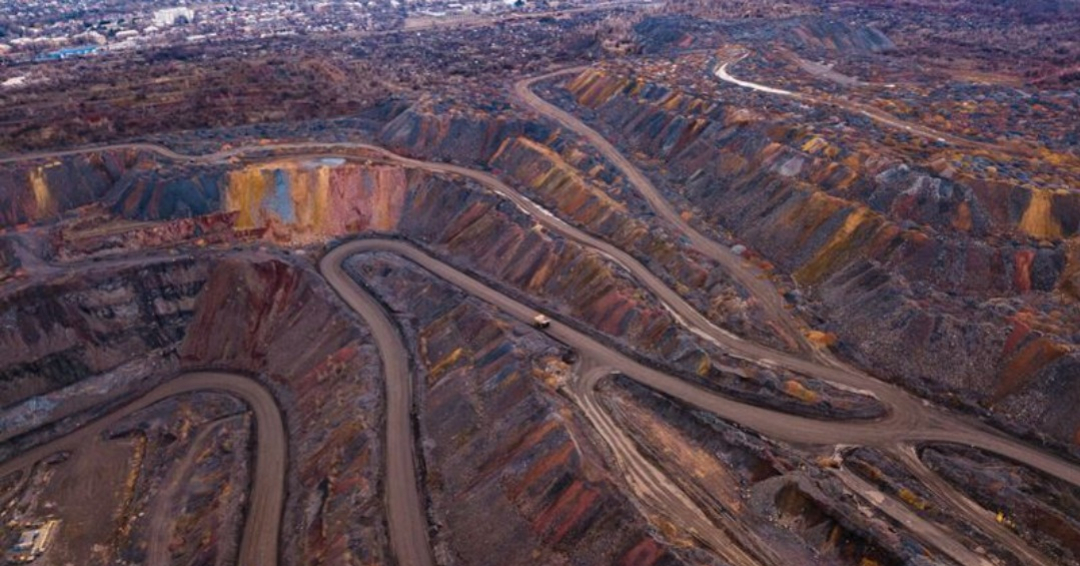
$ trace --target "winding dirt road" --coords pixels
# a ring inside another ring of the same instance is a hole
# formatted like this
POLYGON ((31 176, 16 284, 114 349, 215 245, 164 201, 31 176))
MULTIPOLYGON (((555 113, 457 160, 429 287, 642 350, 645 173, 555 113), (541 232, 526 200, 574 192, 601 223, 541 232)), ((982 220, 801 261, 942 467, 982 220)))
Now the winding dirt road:
POLYGON ((1037 154, 1024 146, 1006 145, 977 141, 934 129, 921 124, 908 122, 897 118, 873 106, 841 98, 832 98, 826 99, 808 94, 781 89, 737 78, 731 75, 728 69, 750 55, 745 51, 735 59, 720 64, 714 71, 715 76, 722 81, 759 92, 787 97, 810 104, 834 106, 853 113, 861 115, 888 127, 902 131, 938 142, 947 143, 953 146, 977 150, 1000 152, 1027 157, 1033 157, 1037 154))
MULTIPOLYGON (((652 292, 689 330, 729 351, 733 355, 768 366, 779 367, 873 394, 891 410, 880 421, 848 423, 808 419, 744 404, 704 390, 672 376, 643 365, 562 322, 554 322, 547 333, 578 350, 606 370, 593 372, 573 384, 575 399, 612 448, 650 506, 675 517, 709 547, 721 546, 731 538, 702 515, 696 504, 639 454, 594 399, 596 380, 612 369, 687 403, 782 441, 819 445, 861 445, 901 452, 920 442, 953 442, 978 447, 1028 464, 1080 487, 1080 468, 1010 438, 978 422, 934 407, 898 388, 840 364, 805 341, 800 324, 787 313, 777 290, 748 263, 687 225, 644 174, 599 134, 572 116, 531 93, 531 84, 581 69, 567 69, 518 83, 514 89, 523 102, 594 144, 626 177, 661 217, 685 234, 695 248, 722 265, 764 305, 767 313, 801 349, 798 356, 745 341, 712 324, 643 265, 627 253, 563 221, 491 175, 457 166, 413 160, 367 144, 302 142, 241 147, 205 155, 187 156, 153 144, 129 144, 1 158, 0 163, 57 157, 95 151, 139 149, 186 163, 223 163, 235 157, 330 150, 363 151, 406 166, 436 173, 468 177, 509 200, 544 226, 603 255, 625 268, 635 279, 652 292)), ((387 496, 391 543, 395 557, 402 566, 429 566, 433 564, 423 499, 416 473, 416 442, 412 425, 412 387, 407 348, 385 309, 345 274, 341 263, 354 253, 384 251, 404 256, 446 281, 528 323, 537 310, 504 295, 403 241, 373 238, 346 243, 332 250, 320 263, 321 272, 340 297, 370 325, 383 362, 387 391, 387 496)), ((271 417, 256 413, 260 437, 253 501, 277 512, 252 512, 245 526, 241 565, 275 564, 283 485, 285 441, 281 432, 280 471, 262 469, 276 452, 264 457, 264 424, 271 417), (277 477, 276 504, 269 487, 277 477)), ((955 558, 971 558, 939 529, 921 527, 917 534, 955 558)), ((870 488, 848 478, 844 482, 888 514, 901 517, 905 510, 891 503, 876 502, 870 488)), ((193 374, 208 382, 184 378, 184 383, 199 383, 225 390, 238 377, 225 374, 193 374)), ((43 448, 49 453, 76 445, 88 427, 43 448)), ((755 559, 736 547, 720 553, 737 564, 756 563, 755 559)), ((1038 553, 1026 552, 1022 541, 1006 540, 1007 545, 1036 563, 1044 563, 1038 553)), ((910 465, 915 475, 933 487, 936 475, 924 468, 910 465)), ((36 457, 33 450, 0 467, 0 472, 36 457)), ((959 511, 969 516, 975 511, 962 507, 959 511)), ((271 398, 278 425, 282 421, 271 398)))
MULTIPOLYGON (((589 372, 572 385, 573 397, 612 448, 635 490, 644 495, 645 504, 679 520, 689 532, 715 550, 727 536, 718 528, 706 526, 700 511, 690 499, 643 458, 603 412, 594 397, 598 380, 613 370, 695 407, 755 430, 774 439, 805 445, 858 445, 878 448, 888 451, 925 442, 955 442, 1006 455, 1080 486, 1080 468, 984 428, 942 413, 931 406, 917 405, 914 415, 898 415, 894 412, 882 420, 869 422, 824 421, 795 416, 734 401, 642 364, 600 343, 588 335, 556 320, 545 332, 554 338, 573 347, 596 364, 597 370, 589 372)), ((335 258, 375 251, 392 253, 406 258, 460 289, 493 305, 528 325, 538 310, 505 295, 406 242, 390 239, 370 238, 346 243, 334 250, 335 258)), ((877 496, 879 492, 858 478, 845 473, 841 478, 847 486, 890 515, 911 526, 915 535, 954 558, 964 559, 973 557, 943 530, 929 523, 892 498, 877 496)), ((1019 540, 1003 540, 1020 556, 1031 556, 1034 564, 1050 564, 1041 555, 1019 540)), ((720 553, 738 564, 757 563, 742 551, 728 548, 720 553)), ((922 468, 911 470, 924 481, 934 473, 922 468)))
POLYGON ((628 181, 648 203, 657 216, 661 217, 685 236, 693 247, 707 257, 717 262, 741 285, 749 291, 763 306, 767 314, 783 334, 805 354, 812 355, 816 350, 805 338, 802 327, 786 312, 781 295, 763 273, 746 262, 726 246, 712 240, 688 224, 662 195, 649 178, 634 165, 602 135, 571 114, 541 98, 531 90, 534 84, 557 77, 581 72, 587 67, 573 67, 519 81, 514 85, 513 92, 520 101, 544 117, 555 122, 586 140, 611 163, 622 172, 628 181))
POLYGON ((418 482, 416 448, 416 438, 412 429, 412 375, 409 365, 409 352, 398 330, 382 306, 345 273, 343 263, 348 257, 363 249, 362 245, 351 243, 337 246, 320 261, 320 270, 323 276, 350 308, 362 317, 372 332, 383 366, 383 376, 386 389, 386 494, 391 545, 399 566, 432 566, 434 562, 431 553, 424 502, 418 482))
MULTIPOLYGON (((1073 465, 1032 449, 984 426, 950 415, 893 386, 834 363, 827 365, 747 342, 715 326, 630 255, 567 224, 489 174, 452 165, 412 160, 366 144, 297 143, 237 148, 204 156, 184 156, 157 145, 136 146, 169 158, 208 163, 264 152, 329 150, 362 150, 406 166, 438 173, 466 176, 507 198, 545 226, 604 255, 626 268, 636 279, 655 294, 689 330, 728 349, 734 355, 766 365, 777 366, 873 394, 891 409, 888 418, 874 423, 839 424, 800 418, 746 405, 706 392, 675 378, 639 365, 568 327, 555 326, 551 335, 587 353, 594 359, 670 395, 781 440, 812 444, 856 444, 888 448, 923 441, 943 441, 974 445, 1022 461, 1080 486, 1080 474, 1073 465)), ((387 447, 408 447, 388 450, 388 496, 392 547, 402 564, 425 566, 432 563, 422 500, 415 478, 416 458, 409 414, 413 405, 407 367, 407 352, 381 307, 341 272, 339 263, 354 252, 379 249, 404 255, 453 283, 503 309, 516 309, 515 315, 527 322, 536 314, 529 306, 507 303, 511 300, 442 264, 400 241, 375 242, 368 240, 338 247, 320 263, 325 277, 353 308, 380 331, 374 333, 387 367, 388 418, 387 447)), ((108 149, 131 149, 135 146, 113 146, 108 149)), ((38 158, 56 157, 52 154, 32 156, 38 158)))
MULTIPOLYGON (((277 565, 279 533, 285 493, 285 475, 287 467, 288 441, 281 413, 271 393, 255 380, 238 374, 215 372, 196 372, 181 375, 155 388, 146 394, 121 408, 61 438, 34 448, 0 464, 0 477, 19 469, 28 472, 31 466, 52 454, 64 451, 76 451, 123 418, 164 399, 181 394, 202 391, 217 391, 230 394, 245 401, 252 412, 256 429, 257 447, 248 507, 239 554, 239 565, 244 566, 277 565)), ((167 562, 150 565, 165 566, 167 562)))

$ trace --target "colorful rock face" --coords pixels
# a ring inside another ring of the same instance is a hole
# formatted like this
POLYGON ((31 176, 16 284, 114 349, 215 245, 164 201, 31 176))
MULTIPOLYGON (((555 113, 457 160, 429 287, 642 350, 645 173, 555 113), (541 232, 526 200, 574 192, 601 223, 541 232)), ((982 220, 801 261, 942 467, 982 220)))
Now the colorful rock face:
POLYGON ((3 173, 0 177, 0 227, 9 228, 17 225, 55 219, 58 215, 73 208, 103 200, 116 181, 128 157, 120 154, 89 154, 39 162, 0 166, 3 173))
MULTIPOLYGON (((290 474, 284 521, 295 527, 282 532, 283 564, 302 564, 315 555, 331 563, 352 556, 374 564, 386 561, 382 506, 377 489, 382 452, 380 423, 382 404, 378 356, 363 328, 344 315, 328 290, 311 268, 248 252, 221 261, 209 253, 198 259, 167 259, 133 268, 95 270, 94 265, 82 267, 81 276, 7 297, 0 303, 0 344, 5 354, 0 364, 0 406, 9 407, 49 392, 50 402, 38 397, 38 413, 106 394, 112 400, 76 418, 75 424, 188 369, 223 368, 257 377, 275 391, 290 430, 289 450, 296 463, 290 474), (325 395, 328 386, 338 394, 325 395)), ((229 458, 244 458, 246 442, 234 439, 221 455, 193 463, 194 478, 242 497, 249 484, 242 473, 227 482, 222 466, 229 458)), ((196 500, 189 512, 169 515, 182 523, 176 533, 215 532, 214 523, 228 519, 228 511, 196 500)), ((234 552, 228 533, 221 532, 221 548, 214 539, 190 538, 175 548, 177 561, 234 552)), ((133 537, 116 540, 110 550, 135 559, 146 550, 139 535, 151 527, 135 511, 129 525, 133 537)), ((155 477, 154 460, 147 460, 132 478, 155 477)), ((5 438, 0 453, 8 454, 23 443, 24 437, 5 438)), ((144 417, 168 419, 162 405, 143 410, 144 417)), ((146 485, 132 483, 134 502, 146 485)), ((42 441, 32 433, 25 441, 42 441)))
POLYGON ((421 367, 422 385, 418 403, 427 477, 423 480, 432 497, 434 522, 451 527, 440 531, 436 544, 467 564, 599 563, 644 566, 683 564, 665 545, 646 533, 646 527, 605 470, 603 461, 568 401, 551 387, 562 347, 525 326, 498 315, 490 307, 470 301, 454 289, 398 257, 367 253, 349 260, 349 268, 395 310, 417 312, 416 326, 408 328, 421 367))
POLYGON ((266 226, 285 232, 291 239, 318 238, 365 231, 390 232, 397 226, 409 182, 406 171, 399 166, 366 165, 335 160, 291 161, 256 165, 227 173, 221 207, 226 211, 238 211, 236 227, 242 230, 266 226))
POLYGON ((1022 406, 1041 413, 1040 428, 1063 439, 1071 438, 1080 421, 1051 408, 1046 390, 1064 394, 1058 377, 1075 356, 1064 321, 1076 316, 1075 306, 1063 305, 1055 289, 1068 286, 1069 247, 1057 242, 1078 232, 1077 195, 1009 186, 961 175, 940 176, 932 164, 910 165, 895 157, 871 157, 854 149, 850 140, 830 139, 791 124, 789 117, 747 113, 738 102, 689 94, 667 82, 596 67, 568 80, 565 89, 578 113, 594 117, 595 126, 609 133, 648 169, 657 183, 702 209, 709 221, 732 231, 820 299, 843 348, 849 348, 866 364, 913 385, 927 380, 975 401, 1013 411, 1022 406), (1009 323, 996 312, 1003 297, 1012 297, 1045 331, 1024 335, 1024 347, 1004 347, 1009 323))
POLYGON ((331 563, 353 556, 368 562, 385 562, 385 527, 379 518, 385 513, 377 490, 384 448, 381 443, 382 388, 378 380, 380 364, 368 334, 344 315, 314 272, 270 258, 254 261, 248 258, 222 261, 211 272, 179 349, 182 366, 194 369, 209 365, 263 376, 278 394, 289 417, 290 447, 296 466, 290 474, 285 523, 295 526, 282 532, 284 564, 308 564, 314 556, 331 563), (326 387, 333 387, 334 395, 326 395, 326 387))

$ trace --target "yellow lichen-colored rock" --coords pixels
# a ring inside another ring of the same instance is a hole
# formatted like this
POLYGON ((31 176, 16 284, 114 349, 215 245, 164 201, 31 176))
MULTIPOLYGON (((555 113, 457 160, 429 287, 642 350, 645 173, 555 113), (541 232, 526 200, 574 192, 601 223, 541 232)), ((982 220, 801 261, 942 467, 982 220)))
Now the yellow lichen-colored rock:
POLYGON ((812 343, 824 347, 830 347, 836 344, 838 338, 835 333, 812 330, 807 333, 807 339, 812 343))
POLYGON ((1032 190, 1031 199, 1018 227, 1021 231, 1030 236, 1041 239, 1061 239, 1062 231, 1060 224, 1052 215, 1052 194, 1046 190, 1032 190))
POLYGON ((818 136, 814 136, 802 145, 802 151, 808 153, 818 153, 830 146, 825 139, 818 136))
POLYGON ((925 510, 928 506, 927 502, 910 490, 906 488, 901 488, 898 494, 899 498, 910 506, 921 511, 925 510))
POLYGON ((268 183, 266 177, 261 169, 254 167, 228 172, 228 187, 225 194, 224 211, 229 212, 238 212, 236 223, 236 229, 250 229, 257 226, 257 215, 259 206, 265 195, 268 183))
POLYGON ((452 351, 449 355, 448 355, 434 364, 429 371, 430 380, 433 383, 439 379, 442 375, 448 369, 458 362, 466 353, 464 348, 460 347, 452 351))
POLYGON ((952 226, 959 231, 968 232, 972 229, 972 216, 969 204, 965 201, 959 205, 956 215, 952 221, 952 226))
MULTIPOLYGON (((871 223, 877 223, 873 214, 867 208, 858 208, 850 212, 845 219, 843 224, 832 236, 827 244, 820 249, 813 259, 798 269, 794 274, 794 278, 801 283, 810 284, 815 284, 830 273, 831 269, 836 266, 853 246, 853 236, 860 230, 867 228, 876 229, 871 223)), ((819 192, 814 194, 817 199, 821 200, 826 197, 818 197, 819 192)))
POLYGON ((34 196, 36 205, 36 214, 39 217, 49 214, 55 211, 55 204, 48 186, 44 178, 44 173, 42 168, 37 168, 30 172, 30 181, 34 196))
POLYGON ((814 403, 818 401, 818 397, 817 393, 804 387, 802 384, 795 380, 787 380, 784 384, 784 393, 806 403, 814 403))

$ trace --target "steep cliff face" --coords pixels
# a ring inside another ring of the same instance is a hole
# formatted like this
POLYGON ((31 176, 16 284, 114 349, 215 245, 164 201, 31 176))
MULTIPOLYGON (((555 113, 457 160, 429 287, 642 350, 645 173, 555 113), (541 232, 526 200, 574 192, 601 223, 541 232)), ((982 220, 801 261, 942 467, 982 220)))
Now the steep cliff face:
POLYGON ((533 136, 542 136, 545 130, 530 122, 500 113, 492 114, 478 110, 464 110, 459 106, 451 107, 447 104, 419 104, 411 107, 387 123, 379 132, 380 142, 393 151, 416 156, 440 156, 458 163, 481 163, 487 161, 498 149, 504 140, 528 133, 533 136))
MULTIPOLYGON (((0 407, 35 398, 42 411, 57 405, 83 411, 82 397, 96 398, 103 406, 185 369, 224 368, 255 376, 270 387, 285 414, 292 462, 285 513, 283 564, 312 564, 339 561, 350 555, 370 564, 386 562, 386 536, 379 487, 382 456, 381 433, 382 398, 378 355, 362 325, 340 304, 312 268, 250 251, 220 258, 210 253, 196 258, 159 260, 140 267, 111 267, 106 263, 77 269, 53 283, 7 294, 0 301, 0 349, 6 354, 0 365, 0 407), (166 353, 166 363, 141 363, 146 359, 162 359, 158 353, 166 353), (104 381, 95 377, 112 372, 118 375, 104 381)), ((225 510, 201 503, 188 510, 184 527, 207 532, 225 510)), ((189 558, 229 551, 193 540, 183 553, 189 558)), ((195 472, 211 483, 225 481, 211 462, 206 469, 195 466, 195 472)), ((247 489, 246 480, 229 480, 236 490, 247 489)), ((42 435, 16 439, 21 446, 42 435)))
POLYGON ((206 263, 188 260, 154 262, 144 267, 123 269, 118 272, 98 271, 74 273, 57 282, 16 292, 0 299, 0 348, 5 354, 0 366, 0 406, 6 406, 104 372, 132 359, 148 356, 152 351, 170 347, 180 340, 193 316, 195 299, 207 277, 208 269, 206 263))
POLYGON ((379 254, 367 254, 350 259, 349 270, 377 291, 394 311, 416 313, 412 323, 406 325, 421 369, 419 421, 423 440, 427 487, 433 502, 433 519, 438 528, 437 553, 444 564, 526 564, 547 563, 643 566, 682 564, 662 542, 647 534, 647 525, 618 490, 602 458, 565 399, 553 390, 566 366, 559 359, 561 347, 523 325, 500 316, 398 257, 379 254))
POLYGON ((60 214, 72 208, 98 201, 106 195, 128 164, 130 156, 116 153, 66 157, 44 163, 38 162, 7 165, 0 166, 0 227, 6 227, 56 218, 60 214))
POLYGON ((623 144, 675 198, 685 198, 705 212, 706 226, 723 226, 788 273, 825 307, 830 329, 841 337, 841 348, 867 365, 921 389, 962 394, 966 400, 1024 413, 1019 422, 1072 441, 1080 420, 1054 408, 1051 398, 1066 395, 1071 389, 1058 376, 1074 357, 1070 327, 1077 314, 1075 302, 1056 290, 1069 286, 1069 248, 1060 240, 1077 234, 1079 196, 984 181, 945 170, 939 158, 909 165, 891 152, 854 149, 843 140, 829 139, 803 127, 720 101, 708 101, 671 86, 616 72, 592 69, 568 81, 565 93, 597 126, 623 144))
POLYGON ((238 213, 235 227, 245 229, 270 226, 273 234, 277 228, 279 235, 292 241, 366 231, 391 232, 397 224, 410 181, 408 172, 399 166, 367 165, 336 159, 326 159, 306 162, 288 161, 255 165, 227 173, 221 206, 225 211, 238 213))
POLYGON ((284 521, 284 560, 286 564, 334 563, 352 555, 364 562, 385 562, 386 538, 379 487, 382 456, 381 423, 383 408, 378 356, 368 335, 313 272, 269 257, 256 262, 245 259, 221 261, 210 275, 179 349, 183 364, 192 368, 213 366, 266 376, 286 412, 291 461, 296 463, 289 475, 289 494, 284 521))

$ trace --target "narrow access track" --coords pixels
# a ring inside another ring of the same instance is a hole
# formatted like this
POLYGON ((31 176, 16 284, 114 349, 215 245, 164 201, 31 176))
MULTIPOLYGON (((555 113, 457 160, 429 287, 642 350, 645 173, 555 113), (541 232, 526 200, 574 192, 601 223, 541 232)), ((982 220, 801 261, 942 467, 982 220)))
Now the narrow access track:
POLYGON ((657 215, 679 230, 689 241, 693 248, 720 264, 737 282, 748 290, 762 305, 770 319, 779 326, 780 332, 796 344, 804 355, 813 356, 818 351, 806 340, 801 325, 796 322, 785 309, 781 295, 760 270, 755 269, 724 245, 714 241, 688 224, 670 204, 647 176, 624 156, 618 149, 599 133, 571 114, 536 95, 532 89, 534 84, 565 75, 578 73, 587 68, 583 66, 563 69, 517 82, 513 88, 514 95, 523 103, 544 117, 577 134, 594 146, 605 158, 624 174, 627 180, 649 204, 657 215))
POLYGON ((204 424, 192 440, 188 449, 182 458, 171 467, 161 490, 154 497, 153 505, 148 513, 149 521, 146 564, 150 566, 164 566, 169 564, 169 546, 173 533, 172 529, 174 516, 169 513, 169 507, 184 485, 184 479, 190 475, 196 464, 198 455, 203 451, 207 440, 227 423, 237 420, 240 416, 232 416, 204 424))
POLYGON ((573 382, 566 392, 610 449, 616 460, 615 464, 640 503, 650 512, 663 516, 667 520, 680 525, 695 538, 722 558, 735 566, 756 566, 761 563, 753 556, 767 556, 766 564, 780 564, 782 560, 766 545, 761 543, 751 533, 741 532, 738 541, 714 523, 694 500, 668 477, 656 464, 642 454, 628 434, 611 418, 598 401, 594 384, 601 378, 611 373, 610 369, 579 367, 573 382), (742 545, 753 546, 753 554, 743 550, 742 545))
MULTIPOLYGON (((554 320, 545 332, 554 338, 576 349, 599 367, 617 371, 643 384, 697 408, 742 425, 778 440, 805 445, 861 445, 889 451, 895 447, 927 442, 949 442, 969 445, 1026 462, 1080 487, 1080 468, 996 433, 952 419, 930 407, 918 405, 915 415, 902 417, 893 414, 879 421, 844 422, 809 419, 749 405, 724 397, 642 364, 566 324, 554 320)), ((616 433, 594 399, 596 383, 607 371, 589 371, 572 389, 591 422, 597 425, 637 487, 646 486, 648 504, 664 508, 665 514, 675 515, 690 533, 712 546, 723 539, 717 531, 710 531, 701 524, 700 510, 680 496, 681 492, 653 473, 654 466, 639 461, 641 456, 616 433)), ((373 237, 344 243, 333 251, 341 258, 363 252, 388 252, 404 257, 465 292, 489 303, 527 325, 537 313, 535 309, 507 296, 406 242, 373 237)), ((871 497, 870 501, 888 514, 916 527, 912 531, 929 544, 962 561, 971 558, 946 532, 918 517, 894 500, 871 497)), ((877 492, 854 476, 846 475, 841 480, 857 493, 872 494, 877 492)), ((742 564, 749 558, 736 552, 730 556, 742 564)), ((914 471, 918 477, 933 473, 925 469, 914 471)), ((1021 556, 1026 545, 1019 543, 1021 556)), ((1034 563, 1046 563, 1040 558, 1034 563)))
POLYGON ((412 426, 413 399, 412 375, 409 365, 409 352, 398 330, 381 304, 359 286, 344 270, 344 260, 364 249, 357 243, 347 243, 335 248, 322 259, 319 265, 322 275, 348 306, 364 319, 372 333, 383 364, 383 373, 386 392, 386 464, 387 506, 391 546, 398 566, 434 566, 428 534, 428 525, 417 472, 416 440, 412 426))
MULTIPOLYGON (((746 342, 712 325, 630 255, 567 224, 488 174, 446 164, 423 162, 402 157, 368 144, 302 142, 241 147, 201 156, 187 156, 153 144, 124 144, 58 152, 47 152, 0 159, 0 163, 56 157, 94 151, 137 149, 154 152, 164 157, 190 163, 220 163, 236 157, 292 151, 333 150, 357 150, 375 152, 388 160, 434 172, 467 176, 511 200, 549 228, 592 248, 621 264, 658 296, 690 330, 730 349, 734 354, 767 366, 778 366, 828 381, 869 391, 891 408, 890 417, 876 424, 892 426, 892 432, 874 426, 844 425, 850 434, 835 428, 825 431, 805 426, 820 422, 747 406, 716 396, 702 401, 701 391, 677 379, 649 369, 640 381, 690 403, 756 429, 768 435, 794 442, 886 446, 907 442, 930 441, 968 443, 1024 462, 1080 486, 1080 476, 1073 465, 1038 451, 986 427, 924 405, 910 394, 839 364, 820 351, 809 350, 817 362, 746 342), (750 411, 751 417, 737 415, 739 408, 750 411), (894 431, 906 429, 910 432, 898 438, 894 431), (746 417, 759 424, 748 424, 746 417)), ((397 538, 410 540, 427 531, 417 493, 415 506, 402 504, 412 496, 400 494, 390 497, 390 508, 397 508, 400 519, 391 521, 391 539, 396 528, 412 533, 397 538)), ((747 287, 766 303, 771 299, 777 308, 769 310, 781 321, 788 319, 797 337, 803 338, 797 324, 789 320, 772 285, 756 276, 736 257, 731 257, 733 272, 755 284, 747 287)), ((610 145, 604 142, 629 179, 648 180, 610 145)), ((667 219, 677 226, 686 226, 649 183, 642 194, 651 195, 673 215, 667 219)), ((687 233, 691 240, 704 239, 704 248, 734 254, 692 230, 687 233)), ((565 70, 519 83, 517 89, 534 82, 576 70, 565 70)), ((601 136, 570 117, 577 125, 603 141, 601 136)), ((394 542, 395 553, 412 554, 398 547, 403 542, 394 542)), ((401 460, 395 469, 405 469, 409 464, 401 460)), ((415 471, 415 452, 408 454, 415 471)), ((410 403, 411 393, 398 396, 410 403)), ((411 548, 431 548, 414 543, 411 548)), ((424 564, 422 556, 413 563, 424 564)), ((530 309, 524 320, 532 319, 530 309)))
MULTIPOLYGON (((760 564, 779 565, 784 563, 767 543, 736 521, 724 528, 718 527, 696 501, 674 482, 650 459, 639 450, 636 443, 609 415, 600 402, 595 383, 614 372, 608 367, 593 367, 591 360, 583 359, 578 365, 566 393, 578 407, 610 449, 619 468, 639 501, 651 512, 661 515, 668 521, 683 526, 689 534, 726 561, 736 566, 755 566, 760 564)), ((722 514, 731 510, 721 509, 722 514)))
POLYGON ((997 522, 995 514, 976 503, 939 475, 928 468, 918 456, 914 447, 910 445, 892 446, 886 453, 903 464, 931 490, 936 496, 963 515, 976 528, 984 533, 993 537, 1010 548, 1025 565, 1054 566, 1055 562, 1031 547, 1013 531, 1004 525, 997 522))
POLYGON ((973 150, 999 152, 1026 157, 1034 157, 1035 153, 1025 146, 996 144, 974 140, 930 128, 921 124, 908 122, 897 118, 873 106, 843 99, 826 99, 808 94, 781 89, 737 78, 731 75, 728 69, 750 55, 747 51, 732 60, 721 63, 714 71, 715 76, 722 81, 759 92, 787 97, 809 104, 834 106, 853 113, 861 115, 890 128, 899 130, 931 140, 973 150))
MULTIPOLYGON (((157 387, 123 407, 61 438, 34 448, 0 464, 0 476, 18 470, 24 470, 27 474, 33 465, 54 453, 65 451, 75 451, 125 417, 164 399, 181 394, 202 391, 216 391, 231 394, 245 401, 253 414, 256 427, 257 449, 248 509, 239 550, 239 565, 244 566, 259 566, 278 564, 278 544, 286 485, 285 480, 288 452, 288 439, 280 410, 271 393, 254 379, 237 374, 214 372, 195 372, 181 375, 157 387)), ((164 566, 164 562, 150 566, 164 566)))
POLYGON ((845 487, 871 503, 883 513, 899 523, 917 538, 931 544, 962 566, 995 566, 987 558, 978 554, 956 539, 946 530, 914 513, 906 504, 887 496, 867 481, 845 469, 838 469, 834 474, 845 487))

